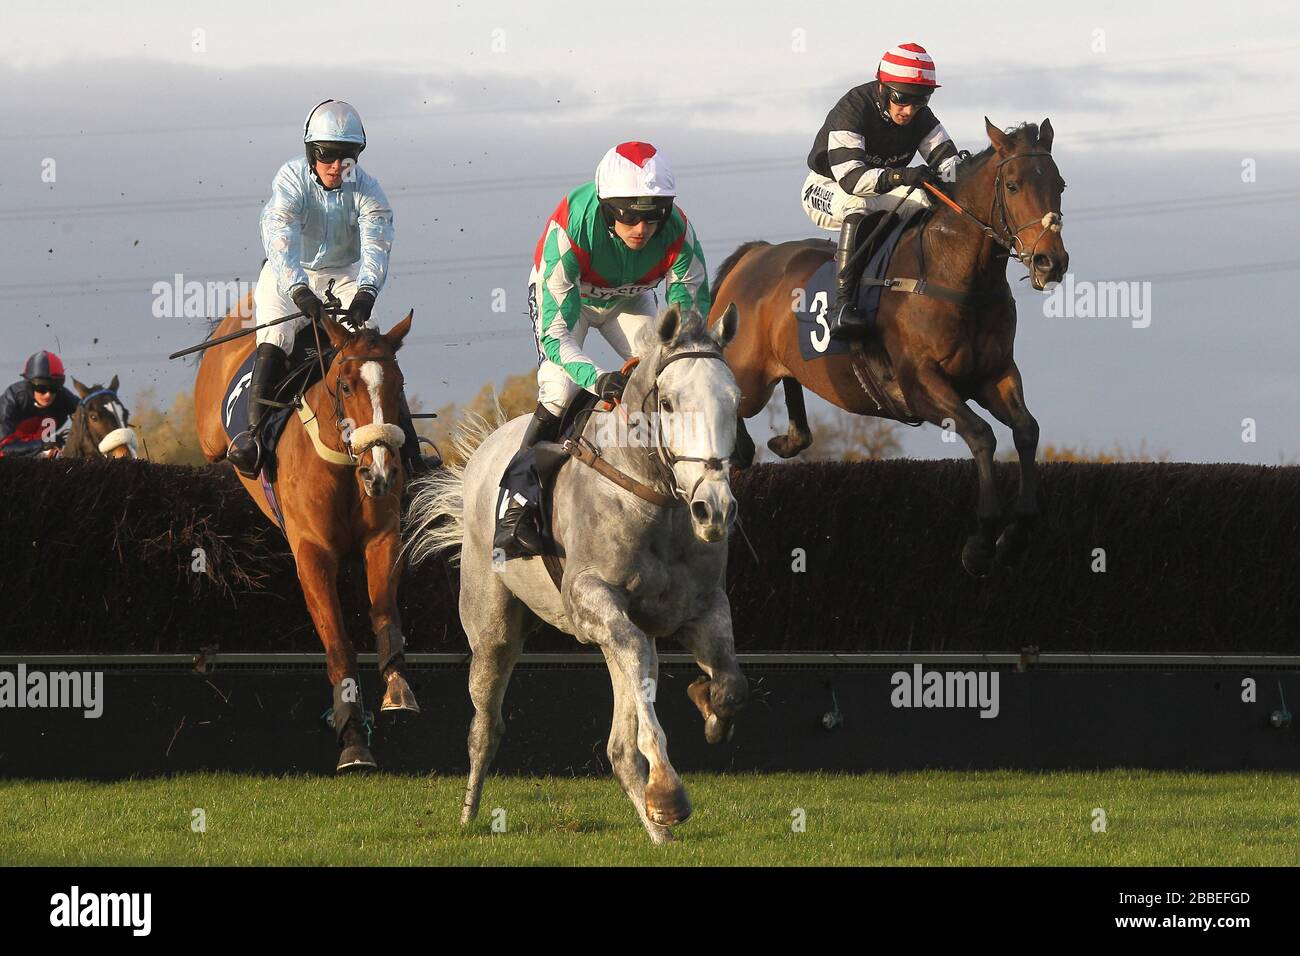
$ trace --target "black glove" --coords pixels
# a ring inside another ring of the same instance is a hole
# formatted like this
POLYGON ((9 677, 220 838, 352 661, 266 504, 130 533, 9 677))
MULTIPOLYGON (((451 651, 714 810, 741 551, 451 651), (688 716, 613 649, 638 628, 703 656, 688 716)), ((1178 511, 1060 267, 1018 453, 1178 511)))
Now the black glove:
POLYGON ((880 176, 878 189, 882 193, 886 193, 901 186, 918 187, 927 182, 933 182, 935 178, 934 172, 926 165, 912 167, 908 167, 900 169, 894 168, 888 169, 880 176))
POLYGON ((320 320, 322 316, 323 303, 308 286, 300 285, 292 291, 291 295, 300 312, 312 321, 320 320))
POLYGON ((351 301, 347 315, 348 324, 354 329, 360 329, 369 321, 376 298, 375 292, 368 288, 363 288, 358 291, 351 301))
POLYGON ((594 390, 598 397, 602 400, 615 404, 620 400, 628 382, 628 376, 621 371, 611 371, 600 374, 596 380, 594 390))

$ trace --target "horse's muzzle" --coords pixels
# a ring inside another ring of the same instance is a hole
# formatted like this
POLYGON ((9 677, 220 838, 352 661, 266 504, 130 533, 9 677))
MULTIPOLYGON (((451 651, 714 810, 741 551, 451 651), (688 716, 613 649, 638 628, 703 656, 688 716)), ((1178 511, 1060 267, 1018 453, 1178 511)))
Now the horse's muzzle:
POLYGON ((700 482, 696 494, 689 505, 693 529, 699 540, 711 543, 724 540, 738 513, 737 504, 726 477, 700 482))

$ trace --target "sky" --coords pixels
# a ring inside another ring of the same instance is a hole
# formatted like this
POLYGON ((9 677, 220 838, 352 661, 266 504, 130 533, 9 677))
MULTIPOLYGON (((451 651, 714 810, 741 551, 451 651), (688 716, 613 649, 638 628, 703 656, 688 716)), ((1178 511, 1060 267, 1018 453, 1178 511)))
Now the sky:
MULTIPOLYGON (((532 251, 547 215, 611 145, 633 138, 653 142, 674 162, 681 204, 697 228, 711 272, 740 241, 820 235, 798 203, 808 149, 828 110, 846 89, 872 78, 881 51, 910 39, 927 46, 942 85, 930 104, 961 148, 985 147, 984 116, 1000 127, 1052 118, 1055 160, 1068 184, 1063 233, 1076 283, 1134 282, 1151 309, 1145 318, 1055 316, 1010 266, 1020 319, 1015 353, 1045 442, 1106 449, 1116 442, 1190 461, 1300 462, 1300 332, 1294 288, 1300 268, 1300 6, 1280 3, 1084 3, 1054 6, 1049 14, 1002 3, 921 3, 882 26, 850 3, 657 3, 652 6, 564 3, 564 16, 539 3, 414 4, 54 3, 21 6, 0 0, 0 199, 1 251, 0 388, 33 350, 53 348, 86 384, 119 375, 125 400, 152 386, 164 400, 192 386, 194 366, 165 356, 203 337, 200 317, 154 317, 155 282, 254 279, 263 255, 256 220, 278 165, 300 153, 302 119, 323 98, 347 99, 361 111, 370 141, 361 164, 384 185, 396 213, 392 269, 375 314, 385 328, 414 307, 415 326, 400 357, 409 388, 429 407, 462 400, 536 363, 523 295, 532 251)), ((963 458, 969 453, 930 426, 903 434, 906 455, 963 458)), ((590 335, 592 354, 613 363, 605 345, 590 335)), ((1000 449, 1010 448, 1009 431, 997 425, 1000 449)))

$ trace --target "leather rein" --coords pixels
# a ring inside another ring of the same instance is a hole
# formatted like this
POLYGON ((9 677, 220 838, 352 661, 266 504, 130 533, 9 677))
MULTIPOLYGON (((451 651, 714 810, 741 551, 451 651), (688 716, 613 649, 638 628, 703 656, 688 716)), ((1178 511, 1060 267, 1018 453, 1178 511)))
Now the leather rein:
MULTIPOLYGON (((672 490, 670 494, 666 494, 612 466, 603 457, 602 450, 583 436, 566 439, 562 446, 564 450, 608 480, 645 501, 660 507, 679 507, 689 503, 709 470, 725 471, 732 456, 706 458, 674 454, 663 439, 663 426, 662 417, 652 412, 656 423, 655 453, 652 458, 666 474, 666 482, 672 490), (673 466, 682 461, 700 462, 705 465, 705 472, 701 474, 689 493, 685 493, 677 484, 673 466)), ((657 411, 659 403, 659 377, 668 365, 680 360, 698 358, 725 361, 721 352, 710 350, 693 350, 672 355, 657 366, 652 387, 643 397, 640 409, 645 416, 647 403, 652 402, 657 411)), ((626 372, 635 367, 639 360, 634 356, 623 367, 626 372)), ((621 401, 619 407, 626 422, 628 416, 621 401)))

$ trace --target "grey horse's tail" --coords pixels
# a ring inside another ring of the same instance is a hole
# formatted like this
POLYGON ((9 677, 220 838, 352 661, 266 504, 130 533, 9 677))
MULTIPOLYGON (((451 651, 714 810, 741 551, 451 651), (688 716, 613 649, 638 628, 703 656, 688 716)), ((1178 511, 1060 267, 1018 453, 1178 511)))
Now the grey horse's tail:
POLYGON ((457 564, 464 531, 463 512, 463 477, 466 464, 473 453, 506 420, 499 403, 488 419, 473 412, 466 413, 453 432, 451 442, 458 464, 449 464, 430 474, 412 481, 412 498, 404 520, 404 549, 411 564, 417 565, 427 558, 445 552, 451 564, 457 564))

